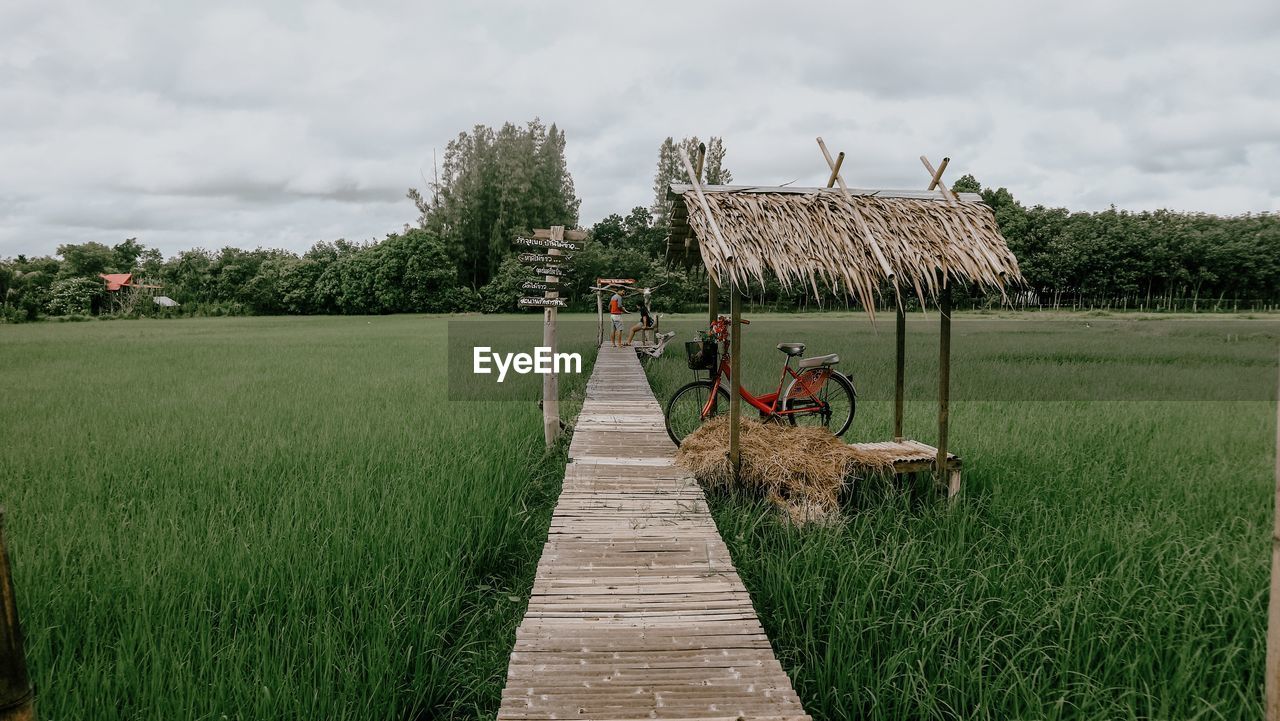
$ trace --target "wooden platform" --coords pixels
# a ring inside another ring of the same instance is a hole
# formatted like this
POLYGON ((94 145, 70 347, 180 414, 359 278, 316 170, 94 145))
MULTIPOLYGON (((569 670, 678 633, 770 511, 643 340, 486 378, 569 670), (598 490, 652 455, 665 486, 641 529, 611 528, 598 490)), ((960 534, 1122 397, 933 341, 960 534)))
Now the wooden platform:
MULTIPOLYGON (((849 446, 864 450, 888 450, 896 454, 893 461, 895 474, 906 474, 927 471, 933 472, 937 464, 937 448, 915 440, 905 439, 897 441, 854 443, 849 446)), ((953 453, 947 453, 947 465, 946 494, 948 498, 956 496, 961 488, 961 474, 962 460, 953 453)))
POLYGON ((662 413, 632 348, 601 348, 574 434, 564 484, 539 566, 526 616, 518 630, 498 719, 667 719, 799 721, 808 717, 776 658, 695 481, 672 461, 676 449, 665 433, 662 413))

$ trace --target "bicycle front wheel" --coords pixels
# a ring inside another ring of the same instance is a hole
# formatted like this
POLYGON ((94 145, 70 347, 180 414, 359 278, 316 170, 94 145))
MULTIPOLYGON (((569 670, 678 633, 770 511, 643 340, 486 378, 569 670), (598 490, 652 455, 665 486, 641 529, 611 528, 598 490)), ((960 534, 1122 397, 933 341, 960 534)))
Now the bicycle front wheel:
POLYGON ((837 371, 821 368, 811 368, 800 374, 788 387, 784 396, 785 402, 784 409, 798 411, 787 415, 791 425, 828 428, 835 436, 842 436, 851 425, 856 409, 856 393, 852 383, 847 377, 837 371))
POLYGON ((667 432, 677 447, 690 434, 711 418, 728 412, 730 396, 725 389, 714 384, 708 380, 698 380, 690 383, 678 389, 667 404, 665 418, 667 432), (712 403, 713 391, 716 396, 712 403))

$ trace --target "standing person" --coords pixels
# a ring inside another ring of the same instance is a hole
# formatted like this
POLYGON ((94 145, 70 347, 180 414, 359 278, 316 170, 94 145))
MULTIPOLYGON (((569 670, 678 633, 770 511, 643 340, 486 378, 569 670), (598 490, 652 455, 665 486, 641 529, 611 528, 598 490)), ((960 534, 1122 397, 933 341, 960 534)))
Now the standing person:
POLYGON ((610 312, 612 323, 611 340, 613 347, 617 348, 622 344, 623 332, 622 315, 628 312, 623 305, 623 299, 624 289, 618 287, 610 299, 610 312))

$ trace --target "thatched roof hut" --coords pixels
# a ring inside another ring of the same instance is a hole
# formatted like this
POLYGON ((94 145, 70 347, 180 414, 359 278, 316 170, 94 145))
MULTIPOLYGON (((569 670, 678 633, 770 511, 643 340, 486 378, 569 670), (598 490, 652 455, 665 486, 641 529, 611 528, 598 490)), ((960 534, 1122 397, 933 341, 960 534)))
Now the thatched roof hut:
POLYGON ((729 459, 736 472, 739 467, 741 308, 742 296, 771 273, 785 286, 803 285, 819 297, 825 292, 852 296, 871 314, 877 297, 888 286, 897 295, 895 401, 893 441, 858 445, 895 455, 895 473, 912 473, 928 468, 950 497, 960 490, 960 459, 947 451, 950 383, 951 281, 1003 292, 1011 285, 1024 283, 1016 260, 999 230, 992 210, 975 194, 950 192, 941 180, 949 159, 935 169, 924 155, 919 158, 931 177, 927 190, 864 190, 849 188, 839 173, 845 154, 833 159, 821 138, 816 139, 830 171, 827 188, 799 188, 783 186, 704 186, 699 182, 705 150, 701 147, 697 165, 682 153, 685 170, 693 183, 669 185, 668 197, 673 203, 667 259, 701 260, 708 272, 708 316, 717 319, 720 286, 729 288, 731 302, 729 459), (905 341, 906 323, 902 291, 914 291, 922 305, 935 303, 939 311, 939 374, 938 437, 934 448, 904 436, 905 341))
POLYGON ((1003 293, 1009 284, 1022 282, 1017 261, 1000 232, 992 210, 974 193, 958 193, 951 200, 940 191, 848 189, 847 196, 840 188, 801 188, 770 186, 701 186, 710 218, 691 185, 672 184, 667 195, 673 204, 667 257, 672 260, 701 260, 720 284, 744 288, 763 282, 768 272, 786 286, 803 285, 819 296, 822 292, 847 293, 867 308, 874 308, 874 297, 889 280, 915 292, 922 302, 936 297, 941 276, 1003 293), (729 248, 721 248, 710 225, 713 218, 729 248))

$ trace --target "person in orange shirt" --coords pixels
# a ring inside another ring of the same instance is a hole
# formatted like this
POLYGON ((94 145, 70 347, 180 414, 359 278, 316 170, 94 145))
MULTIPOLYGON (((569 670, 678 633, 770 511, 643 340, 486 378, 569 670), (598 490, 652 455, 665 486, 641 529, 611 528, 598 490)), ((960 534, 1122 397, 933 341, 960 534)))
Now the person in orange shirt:
POLYGON ((623 296, 626 290, 618 287, 610 299, 610 312, 612 323, 611 340, 613 347, 620 347, 623 339, 623 325, 622 316, 628 312, 623 305, 623 296))

